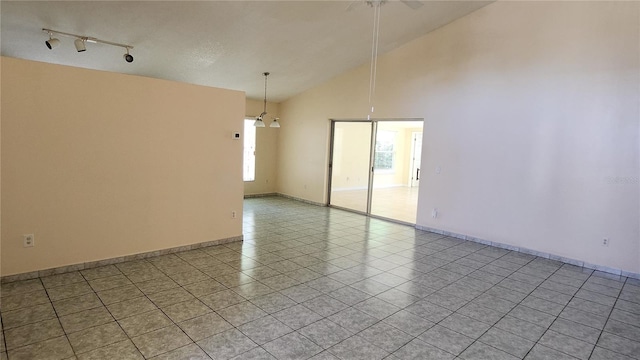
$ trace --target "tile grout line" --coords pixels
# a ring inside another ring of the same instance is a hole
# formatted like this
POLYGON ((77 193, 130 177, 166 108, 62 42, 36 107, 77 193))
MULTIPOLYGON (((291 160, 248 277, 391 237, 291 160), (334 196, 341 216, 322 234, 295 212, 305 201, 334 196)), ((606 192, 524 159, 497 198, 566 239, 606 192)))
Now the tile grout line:
MULTIPOLYGON (((576 295, 588 281, 593 275, 596 271, 592 271, 587 279, 583 280, 582 283, 578 289, 571 297, 568 302, 564 305, 562 309, 558 314, 553 321, 545 331, 545 333, 550 330, 552 325, 559 319, 561 319, 560 314, 567 308, 573 308, 569 306, 570 303, 574 298, 579 299, 586 300, 576 296, 576 295)), ((606 326, 606 322, 608 321, 608 317, 604 324, 602 329, 597 329, 587 325, 581 324, 582 325, 586 326, 593 329, 599 330, 600 333, 598 337, 598 341, 603 331, 604 333, 604 326, 606 326)), ((593 347, 590 353, 590 354, 589 358, 597 346, 597 341, 596 339, 596 343, 593 344, 593 347)), ((574 356, 566 353, 560 350, 555 349, 551 348, 554 350, 562 353, 566 355, 574 357, 574 356)), ((577 339, 573 336, 561 333, 563 335, 581 341, 584 341, 580 339, 577 339)), ((537 345, 544 334, 535 342, 536 344, 537 345)), ((590 312, 579 309, 575 309, 577 310, 585 312, 592 313, 590 312)), ((609 316, 613 310, 613 305, 610 311, 609 316)), ((617 298, 616 296, 616 303, 619 296, 619 293, 617 298)), ((566 320, 574 322, 573 321, 573 320, 565 319, 566 320)), ((560 268, 553 273, 555 274, 560 268)), ((541 344, 541 346, 545 346, 547 345, 541 344)), ((554 280, 549 280, 552 281, 554 280)), ((593 314, 596 315, 598 314, 593 314)))
MULTIPOLYGON (((4 352, 7 356, 8 359, 8 351, 5 333, 4 322, 1 312, 0 313, 0 327, 2 334, 2 342, 4 346, 4 352)), ((0 298, 1 296, 1 291, 0 293, 0 298)), ((1 298, 0 300, 1 302, 1 298)))
MULTIPOLYGON (((338 343, 338 344, 349 339, 370 328, 380 323, 383 323, 385 319, 397 313, 406 309, 406 308, 412 304, 409 305, 404 307, 382 319, 380 319, 371 325, 350 336, 349 338, 345 339, 338 343)), ((438 251, 430 255, 434 255, 439 252, 454 248, 457 246, 464 244, 464 242, 461 242, 461 243, 454 245, 438 251)), ((412 338, 410 341, 406 342, 403 346, 412 341, 416 339, 421 335, 430 329, 427 329, 417 336, 413 336, 413 335, 407 333, 407 335, 411 336, 412 338)), ((446 264, 440 266, 434 269, 433 269, 426 273, 421 274, 425 275, 436 270, 440 269, 449 264, 454 262, 455 261, 451 261, 446 264)), ((464 256, 459 258, 460 259, 464 258, 483 249, 487 247, 488 246, 484 246, 480 249, 478 249, 464 256)), ((439 291, 443 289, 448 286, 458 282, 461 279, 465 277, 464 275, 463 277, 438 290, 434 289, 434 293, 439 291)), ((497 285, 497 284, 486 290, 474 298, 474 299, 480 296, 488 291, 492 288, 497 285)), ((439 324, 439 323, 443 321, 450 316, 450 315, 437 322, 434 322, 434 326, 439 324)), ((503 257, 507 255, 509 253, 506 253, 497 258, 494 258, 493 262, 494 261, 503 257)), ((419 301, 425 301, 429 302, 429 300, 427 300, 424 298, 422 298, 413 303, 414 304, 419 301)), ((443 236, 433 240, 432 242, 443 238, 446 238, 446 236, 443 236)), ((405 333, 402 329, 399 329, 392 325, 393 324, 387 324, 405 333)), ((374 295, 368 299, 375 298, 378 295, 374 295)), ((354 308, 356 310, 361 311, 353 307, 356 305, 350 306, 350 308, 354 308)), ((457 313, 457 309, 456 311, 453 311, 451 315, 457 313)), ((398 286, 394 286, 396 287, 392 287, 388 290, 394 289, 398 286)), ((441 306, 442 305, 431 303, 437 306, 441 306)), ((390 353, 388 354, 391 355, 396 352, 395 351, 390 353)), ((526 264, 520 266, 520 268, 524 267, 526 264)), ((532 261, 534 260, 532 258, 527 264, 532 261)), ((398 265, 400 266, 394 267, 394 269, 401 266, 403 265, 398 265)), ((367 299, 360 302, 359 303, 369 300, 367 299)), ((449 329, 450 330, 455 332, 458 333, 457 331, 449 329)), ((408 280, 403 283, 405 283, 410 281, 412 280, 408 280)), ((469 303, 474 300, 471 300, 466 303, 469 303)), ((385 271, 382 273, 386 273, 389 271, 385 271)), ((317 321, 316 322, 323 320, 324 318, 317 321)), ((371 315, 365 313, 366 315, 371 316, 371 315)), ((447 353, 449 351, 443 350, 447 353)), ((351 285, 347 285, 345 287, 349 286, 351 285)), ((396 350, 397 352, 400 348, 396 350)), ((383 348, 382 350, 386 352, 383 348)), ((343 270, 347 270, 349 269, 345 269, 343 270)), ((385 300, 379 299, 383 301, 385 300)), ((450 309, 444 308, 448 310, 450 309)), ((312 341, 314 340, 308 339, 312 341)), ((449 270, 444 270, 447 271, 449 270)), ((512 272, 513 273, 516 271, 512 272)), ((458 274, 461 275, 463 274, 458 274)), ((447 279, 442 279, 445 280, 447 279)), ((398 290, 401 291, 403 290, 398 290)), ((465 334, 460 334, 463 335, 465 334)), ((475 339, 474 342, 475 344, 475 339)))
MULTIPOLYGON (((454 261, 449 261, 448 263, 440 266, 426 273, 427 274, 430 272, 434 271, 443 267, 453 262, 454 261)), ((436 252, 436 253, 442 251, 449 249, 462 244, 461 242, 460 244, 458 244, 436 252)), ((379 323, 383 321, 381 319, 374 324, 373 324, 361 331, 363 331, 372 326, 374 326, 379 323)), ((474 298, 474 299, 490 290, 492 288, 496 286, 497 284, 486 290, 479 295, 474 298)), ((503 255, 493 260, 494 261, 506 255, 506 254, 503 255)), ((447 286, 451 285, 451 284, 455 283, 461 279, 459 279, 448 285, 447 286)), ((478 250, 477 250, 471 253, 474 253, 480 250, 479 248, 478 250)), ((460 258, 463 258, 470 255, 470 254, 467 255, 460 258)), ((413 337, 412 341, 418 337, 413 337)), ((468 303, 472 301, 474 301, 473 300, 466 302, 468 303)), ((400 311, 404 309, 404 308, 401 309, 397 311, 400 311)), ((533 259, 528 262, 528 263, 532 261, 533 261, 533 259)), ((523 265, 519 268, 521 268, 525 265, 523 265)), ((438 323, 435 323, 436 325, 440 322, 436 322, 438 323)), ((452 314, 455 313, 457 312, 452 312, 452 314)), ((512 273, 513 274, 515 271, 512 272, 512 273)), ((436 290, 436 292, 438 291, 440 290, 436 290)), ((473 341, 477 341, 477 339, 473 341)), ((436 238, 434 241, 437 240, 436 238)), ((464 278, 465 276, 461 277, 464 278)), ((429 300, 424 300, 426 301, 428 301, 429 300)), ((351 336, 355 336, 355 333, 354 335, 351 336)), ((409 281, 408 279, 407 283, 409 281)), ((423 301, 424 299, 424 298, 422 299, 423 301)), ((436 305, 440 306, 437 304, 436 304, 436 305)), ((440 321, 443 321, 444 319, 440 321)), ((396 287, 391 287, 394 288, 396 287)), ((446 280, 445 278, 444 280, 446 280)))
MULTIPOLYGON (((538 345, 540 340, 549 330, 558 318, 560 318, 560 314, 566 309, 571 301, 575 296, 575 295, 583 285, 588 279, 588 278, 582 281, 581 287, 571 296, 571 299, 564 305, 562 309, 541 335, 534 343, 534 344, 525 355, 523 358, 526 358, 536 345, 538 345)), ((554 281, 548 279, 558 272, 562 267, 560 267, 550 275, 544 280, 554 281)), ((554 350, 573 357, 572 355, 568 354, 556 349, 552 349, 554 350)), ((542 283, 535 288, 537 289, 542 283)), ((544 344, 540 344, 541 346, 545 346, 544 344)), ((592 275, 590 274, 589 278, 592 275)), ((522 305, 525 306, 527 305, 522 305)))
MULTIPOLYGON (((139 353, 142 354, 142 353, 136 344, 132 340, 121 325, 115 318, 104 302, 102 298, 98 295, 98 291, 93 288, 89 282, 89 281, 81 271, 79 271, 80 274, 91 288, 98 299, 107 312, 108 312, 114 321, 126 336, 128 341, 130 341, 139 353)), ((114 264, 113 266, 117 268, 120 273, 124 276, 130 281, 132 281, 114 264)), ((88 352, 92 351, 109 346, 114 344, 108 344, 101 347, 88 351, 88 352)), ((109 277, 108 275, 104 278, 109 277)))
MULTIPOLYGON (((388 316, 383 319, 381 319, 377 321, 373 324, 360 331, 353 334, 349 337, 337 343, 336 345, 351 338, 364 331, 380 323, 383 323, 385 319, 389 317, 394 315, 394 314, 406 309, 407 306, 403 307, 405 308, 400 308, 399 310, 388 316)), ((429 255, 434 255, 440 252, 450 249, 454 248, 457 246, 464 244, 465 242, 463 241, 458 244, 450 246, 446 248, 439 250, 434 253, 429 255)), ((450 261, 446 264, 444 264, 425 273, 421 272, 422 275, 425 275, 436 270, 440 269, 449 264, 454 262, 455 261, 450 261)), ((483 249, 489 247, 485 245, 480 249, 478 249, 464 256, 459 258, 460 259, 466 257, 483 249)), ((410 335, 412 334, 406 334, 412 337, 410 341, 408 341, 405 345, 413 340, 419 338, 417 337, 421 335, 416 336, 410 335)), ((429 242, 433 242, 436 241, 440 239, 446 238, 446 236, 442 235, 441 236, 429 242)), ((510 252, 504 254, 497 258, 494 258, 492 262, 503 257, 510 253, 510 252)), ((480 295, 476 296, 476 298, 488 291, 495 286, 495 285, 481 293, 480 295)), ((452 283, 446 286, 448 286, 453 284, 460 280, 460 278, 452 283)), ((393 289, 394 289, 398 286, 394 286, 387 290, 386 291, 393 289)), ((328 318, 326 316, 325 318, 315 321, 318 322, 328 318)), ((441 321, 434 323, 434 326, 438 324, 445 319, 441 320, 441 321)), ((346 284, 342 283, 346 286, 343 287, 350 287, 350 284, 346 284)), ((374 295, 368 299, 375 298, 378 295, 374 295)), ((357 309, 356 309, 353 305, 348 308, 353 308, 356 310, 361 311, 357 309)), ((403 266, 399 265, 391 269, 390 270, 403 266)), ((429 301, 422 298, 420 298, 422 299, 417 301, 429 301)), ((367 280, 365 279, 372 278, 370 277, 369 277, 359 281, 367 280)), ((389 352, 389 356, 393 354, 395 351, 390 353, 389 352)), ((534 260, 532 259, 527 262, 527 264, 530 262, 534 260)), ((436 290, 433 292, 436 292, 442 289, 442 288, 438 290, 433 289, 436 290)), ((383 273, 388 273, 388 271, 383 271, 383 273)), ((404 332, 402 329, 398 329, 396 328, 398 330, 404 332)), ((408 280, 403 283, 405 283, 410 281, 412 280, 408 280)), ((428 329, 421 333, 421 334, 427 331, 428 331, 428 329)), ((350 268, 345 268, 347 269, 343 269, 343 270, 347 270, 350 268)), ((390 324, 389 325, 395 328, 394 326, 390 324)), ((345 257, 350 255, 346 255, 342 257, 345 257)), ((457 312, 453 311, 452 314, 457 312)), ((525 264, 520 267, 521 268, 526 264, 525 264)), ((461 279, 464 278, 464 274, 461 279)), ((437 304, 436 304, 434 305, 441 306, 437 304)), ((364 313, 369 316, 371 315, 364 313)), ((369 299, 360 302, 366 301, 369 299)), ((309 339, 310 340, 313 342, 313 340, 309 339)), ((383 301, 385 300, 379 299, 383 301)), ((455 332, 457 331, 451 330, 455 332)), ((316 345, 320 345, 318 344, 316 343, 316 345)), ((514 273, 515 271, 511 272, 514 273)), ((296 329, 294 332, 297 331, 296 329)), ((384 352, 384 349, 380 349, 383 350, 384 352)), ((461 275, 463 274, 458 274, 461 275)), ((447 279, 442 279, 445 280, 447 279)), ((398 290, 401 291, 403 290, 398 290)), ((471 301, 467 302, 468 303, 471 301)))
MULTIPOLYGON (((124 276, 139 290, 140 290, 144 297, 157 307, 155 308, 158 310, 171 321, 172 325, 168 325, 164 327, 150 331, 145 334, 155 331, 173 326, 175 326, 201 350, 208 356, 208 353, 192 338, 175 322, 167 315, 165 311, 156 304, 153 300, 149 299, 147 294, 138 287, 137 283, 133 282, 127 275, 123 273, 124 276)), ((150 262, 143 258, 144 262, 148 263, 163 274, 163 275, 168 277, 178 285, 176 288, 179 288, 185 291, 202 303, 198 298, 186 289, 184 289, 183 285, 178 283, 165 272, 150 262)), ((165 354, 183 347, 185 346, 182 346, 175 349, 172 349, 165 352, 159 354, 155 354, 154 357, 160 355, 165 354)), ((125 333, 130 340, 142 355, 142 352, 133 341, 131 337, 125 333)), ((213 313, 217 314, 217 312, 209 307, 207 304, 203 303, 206 307, 210 309, 213 313)), ((215 279, 207 274, 206 275, 211 279, 215 281, 215 279)), ((172 289, 165 289, 157 292, 167 291, 172 289)), ((226 285, 222 284, 221 285, 225 286, 225 289, 230 289, 226 285)), ((141 314, 131 315, 130 317, 139 315, 141 314)), ((142 336, 144 334, 140 334, 137 336, 142 336)), ((180 258, 180 260, 187 261, 181 258, 180 258)), ((222 247, 226 244, 221 244, 222 247)), ((155 279, 148 279, 153 281, 155 279)), ((194 266, 192 265, 189 263, 190 266, 194 266)), ((206 255, 210 256, 209 254, 206 255)))
MULTIPOLYGON (((606 320, 601 331, 596 340, 595 346, 594 347, 591 351, 589 357, 593 356, 593 352, 598 345, 597 345, 602 335, 605 331, 605 328, 608 323, 611 316, 619 299, 623 289, 626 284, 628 280, 628 278, 627 278, 622 285, 622 286, 618 292, 618 295, 617 295, 613 305, 612 305, 606 320)), ((619 354, 616 350, 606 349, 615 352, 619 354)), ((625 356, 627 356, 624 354, 620 354, 625 356)))
MULTIPOLYGON (((452 354, 457 357, 456 358, 460 356, 462 354, 474 344, 479 341, 480 337, 481 337, 487 332, 491 329, 492 329, 495 324, 510 313, 513 308, 499 319, 497 322, 492 325, 479 336, 474 339, 473 342, 466 347, 462 350, 460 352, 458 355, 452 354)), ((483 295, 493 288, 499 285, 501 283, 496 283, 498 284, 495 284, 491 287, 483 292, 479 295, 475 297, 471 300, 466 303, 468 304, 470 303, 474 300, 483 295)), ((535 259, 531 259, 525 264, 521 265, 518 269, 511 272, 510 276, 525 266, 533 261, 535 259)), ((438 325, 447 318, 452 315, 457 313, 457 310, 452 312, 453 313, 449 315, 435 324, 436 325, 438 325)), ((507 255, 512 252, 509 252, 499 257, 494 259, 491 263, 507 255)), ((496 348, 488 344, 481 343, 483 344, 491 347, 497 350, 507 353, 506 351, 496 348)), ((468 337, 470 337, 457 331, 444 327, 459 334, 468 337)), ((509 277, 508 276, 503 278, 500 282, 501 282, 509 277)), ((478 320, 471 318, 476 321, 483 322, 478 320)), ((521 302, 516 304, 516 306, 522 302, 523 300, 521 302)), ((425 332, 421 333, 421 335, 425 333, 427 330, 425 332)), ((481 305, 478 306, 482 306, 484 309, 485 307, 481 305)), ((467 315, 459 314, 465 316, 467 315)), ((435 304, 439 306, 441 305, 435 304)), ((490 309, 488 310, 492 310, 494 309, 490 309)), ((488 265, 487 263, 485 266, 488 265)), ((458 279, 456 282, 459 281, 458 279)), ((449 351, 444 350, 447 352, 449 351)), ((507 299, 502 299, 505 300, 507 299)))

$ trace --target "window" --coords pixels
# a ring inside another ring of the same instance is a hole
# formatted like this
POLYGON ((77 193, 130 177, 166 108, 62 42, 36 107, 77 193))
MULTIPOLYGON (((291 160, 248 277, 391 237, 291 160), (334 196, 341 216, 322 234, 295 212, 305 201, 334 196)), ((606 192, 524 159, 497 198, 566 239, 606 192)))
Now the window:
POLYGON ((243 164, 243 181, 255 181, 255 159, 256 137, 256 127, 252 124, 254 124, 255 120, 244 119, 244 141, 243 164))
POLYGON ((394 169, 395 151, 394 152, 396 132, 392 131, 378 130, 376 137, 374 169, 376 170, 391 171, 394 169))

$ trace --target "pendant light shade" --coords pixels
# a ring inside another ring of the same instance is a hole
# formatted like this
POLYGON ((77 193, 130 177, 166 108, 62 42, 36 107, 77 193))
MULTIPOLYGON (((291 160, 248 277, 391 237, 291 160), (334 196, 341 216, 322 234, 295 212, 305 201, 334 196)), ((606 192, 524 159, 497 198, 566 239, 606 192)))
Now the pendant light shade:
POLYGON ((280 123, 278 122, 279 118, 274 118, 272 123, 271 123, 269 127, 272 128, 280 128, 280 123))
POLYGON ((265 125, 261 117, 259 117, 255 120, 254 125, 254 127, 265 127, 265 125))

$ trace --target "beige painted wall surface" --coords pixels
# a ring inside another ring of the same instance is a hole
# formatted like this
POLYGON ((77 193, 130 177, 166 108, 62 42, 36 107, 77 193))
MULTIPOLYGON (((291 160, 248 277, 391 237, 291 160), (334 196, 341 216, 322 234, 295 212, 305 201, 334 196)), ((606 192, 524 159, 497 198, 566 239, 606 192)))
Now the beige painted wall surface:
POLYGON ((242 142, 231 138, 232 131, 241 131, 245 110, 245 95, 240 92, 8 58, 2 58, 2 73, 2 274, 7 275, 103 259, 238 236, 242 235, 242 142), (22 248, 22 234, 35 233, 35 248, 22 248), (237 219, 231 219, 231 211, 237 211, 237 219))
MULTIPOLYGON (((1 144, 2 134, 1 129, 2 127, 0 122, 0 205, 2 201, 2 194, 1 190, 2 186, 1 184, 2 174, 1 160, 2 152, 2 148, 1 144)), ((2 225, 0 220, 0 277, 3 275, 2 267, 2 225)), ((2 74, 1 76, 2 61, 3 57, 0 56, 0 83, 1 85, 1 80, 2 74)), ((0 101, 0 119, 1 121, 2 107, 2 102, 0 101)), ((0 86, 0 100, 2 100, 1 91, 2 86, 0 86)), ((0 218, 1 220, 1 205, 0 207, 0 218)))
MULTIPOLYGON (((375 117, 425 118, 418 224, 633 272, 640 273, 639 118, 640 50, 639 4, 635 2, 496 2, 379 58, 375 117), (437 219, 431 219, 431 210, 437 207, 441 213, 437 219), (602 247, 601 240, 606 237, 612 241, 609 247, 602 247), (442 168, 441 174, 434 174, 437 166, 442 168)), ((318 202, 325 201, 330 118, 361 118, 367 115, 368 66, 363 66, 280 104, 280 113, 289 123, 279 134, 278 170, 289 175, 278 183, 279 192, 318 202)))
POLYGON ((332 181, 331 186, 332 191, 355 190, 368 188, 370 155, 371 129, 371 123, 359 122, 336 122, 335 127, 332 181))
MULTIPOLYGON (((250 195, 275 193, 278 178, 277 173, 277 148, 279 128, 269 128, 273 117, 278 117, 278 103, 267 102, 266 128, 256 128, 256 168, 255 181, 248 182, 244 182, 244 195, 250 195)), ((251 117, 255 117, 262 113, 264 105, 263 100, 246 99, 246 116, 251 117)))

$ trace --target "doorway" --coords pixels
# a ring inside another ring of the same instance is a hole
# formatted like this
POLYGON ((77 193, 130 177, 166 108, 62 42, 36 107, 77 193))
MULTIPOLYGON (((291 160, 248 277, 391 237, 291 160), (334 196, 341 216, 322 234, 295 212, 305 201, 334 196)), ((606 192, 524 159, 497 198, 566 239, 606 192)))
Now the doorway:
POLYGON ((415 224, 416 219, 420 164, 422 145, 423 119, 394 119, 366 120, 332 120, 329 174, 329 205, 374 216, 411 224, 415 224))
POLYGON ((411 143, 410 172, 409 187, 419 187, 420 169, 421 164, 422 142, 422 132, 412 132, 411 143))

